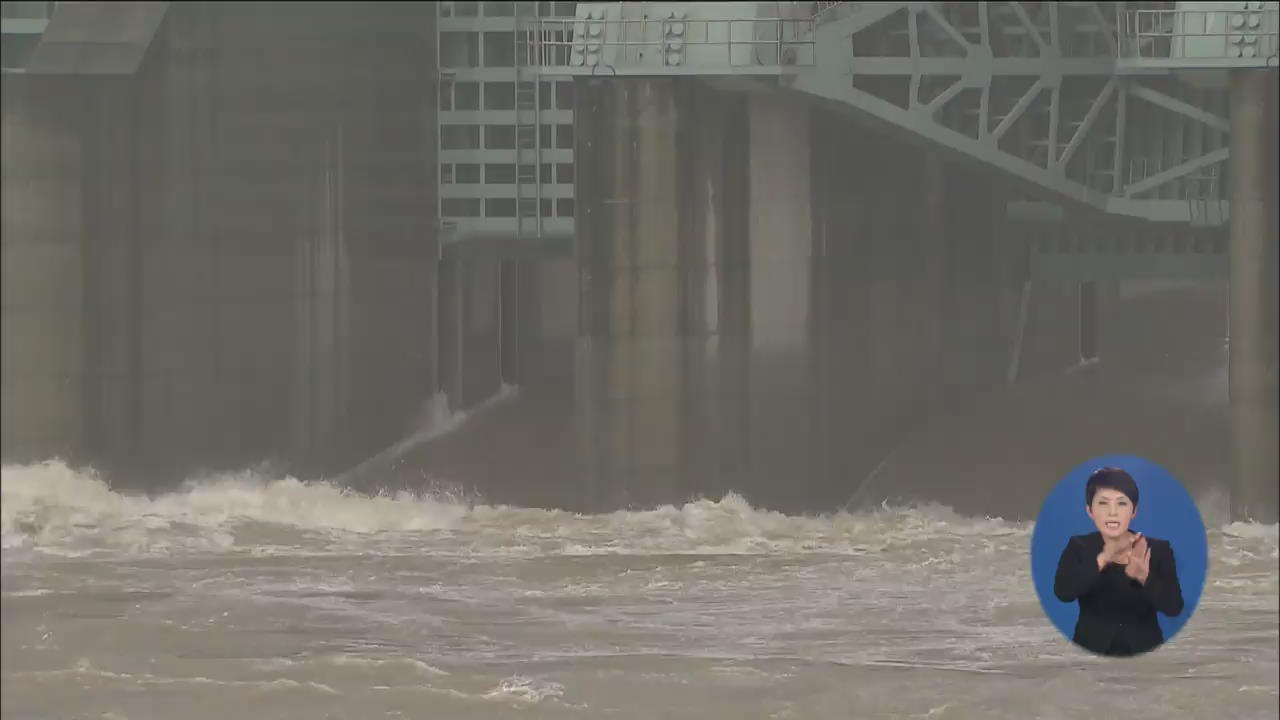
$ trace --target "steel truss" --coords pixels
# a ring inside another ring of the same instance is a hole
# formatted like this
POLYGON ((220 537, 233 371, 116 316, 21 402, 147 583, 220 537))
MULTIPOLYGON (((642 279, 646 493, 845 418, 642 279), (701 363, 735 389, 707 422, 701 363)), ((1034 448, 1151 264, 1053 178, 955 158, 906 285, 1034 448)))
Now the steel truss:
POLYGON ((795 75, 790 87, 841 103, 1025 180, 1037 189, 1109 212, 1152 219, 1217 224, 1225 221, 1224 187, 1217 181, 1228 158, 1229 131, 1223 90, 1196 87, 1176 80, 1166 71, 1145 75, 1117 75, 1116 5, 1087 2, 1027 3, 1011 2, 901 2, 860 4, 817 28, 817 51, 822 60, 812 71, 795 75))
POLYGON ((820 97, 1023 180, 1030 195, 1075 201, 1112 214, 1213 226, 1227 221, 1224 165, 1230 152, 1225 88, 1181 80, 1167 63, 1144 70, 1129 60, 1146 45, 1180 43, 1130 32, 1141 13, 1166 13, 1165 3, 1028 2, 812 2, 812 16, 779 18, 686 21, 684 17, 625 19, 606 4, 581 4, 578 19, 538 24, 529 30, 530 63, 546 75, 737 75, 773 77, 777 84, 820 97), (711 37, 716 22, 751 31, 748 39, 729 31, 711 37), (748 43, 777 44, 776 53, 750 49, 748 43), (687 25, 702 32, 680 33, 687 25))

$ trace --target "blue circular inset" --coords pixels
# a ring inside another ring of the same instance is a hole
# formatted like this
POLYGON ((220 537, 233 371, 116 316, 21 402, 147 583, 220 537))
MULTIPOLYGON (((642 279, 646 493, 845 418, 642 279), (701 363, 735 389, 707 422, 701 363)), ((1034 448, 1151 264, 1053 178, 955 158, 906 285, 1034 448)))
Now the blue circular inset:
POLYGON ((1034 584, 1042 607, 1055 626, 1069 639, 1073 637, 1079 613, 1078 602, 1062 602, 1054 594, 1054 582, 1059 562, 1071 536, 1093 534, 1097 529, 1086 511, 1086 483, 1093 472, 1104 467, 1118 467, 1128 472, 1138 486, 1139 498, 1131 529, 1148 537, 1168 541, 1173 551, 1184 603, 1182 611, 1173 618, 1157 612, 1157 619, 1166 643, 1175 636, 1194 612, 1202 593, 1207 574, 1208 544, 1203 520, 1189 493, 1167 470, 1143 458, 1126 455, 1108 455, 1093 459, 1076 467, 1060 481, 1045 501, 1035 523, 1031 544, 1031 567, 1034 584))

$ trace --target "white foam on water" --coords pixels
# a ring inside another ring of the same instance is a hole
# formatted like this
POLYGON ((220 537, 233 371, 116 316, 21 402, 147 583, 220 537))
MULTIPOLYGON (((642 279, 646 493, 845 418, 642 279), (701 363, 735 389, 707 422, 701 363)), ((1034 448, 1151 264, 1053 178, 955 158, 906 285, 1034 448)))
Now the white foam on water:
POLYGON ((235 546, 234 528, 249 521, 287 526, 298 530, 367 533, 391 530, 409 531, 448 528, 468 512, 464 506, 406 493, 370 497, 323 482, 304 482, 292 477, 267 479, 248 472, 217 476, 187 483, 181 489, 154 497, 113 492, 94 472, 74 470, 58 459, 33 465, 5 465, 0 471, 0 532, 5 550, 29 546, 74 552, 79 540, 91 539, 112 548, 139 551, 163 551, 173 549, 224 549, 235 546))
POLYGON ((389 657, 377 658, 346 654, 297 659, 291 658, 272 658, 252 661, 252 666, 256 669, 264 671, 275 671, 298 668, 315 664, 329 665, 337 667, 352 667, 377 671, 392 667, 401 666, 423 675, 436 676, 448 676, 449 672, 413 657, 389 657))
POLYGON ((90 677, 108 680, 127 681, 140 685, 196 684, 257 689, 309 689, 331 694, 339 694, 336 690, 330 686, 315 682, 297 681, 284 678, 256 681, 230 680, 221 680, 203 676, 175 677, 159 676, 149 673, 120 673, 99 668, 86 658, 81 658, 72 667, 64 669, 35 671, 21 671, 11 674, 16 678, 55 678, 63 676, 90 677))
POLYGON ((1245 522, 1231 522, 1222 527, 1222 533, 1232 537, 1276 540, 1280 539, 1280 524, 1264 524, 1245 522))
POLYGON ((404 657, 382 658, 371 658, 354 655, 334 655, 323 657, 324 662, 338 666, 350 666, 376 669, 391 665, 405 665, 423 674, 440 676, 449 675, 448 671, 435 667, 419 659, 404 657))
MULTIPOLYGON (((153 497, 115 492, 92 471, 75 470, 58 459, 31 465, 5 465, 0 471, 0 526, 4 548, 70 555, 107 551, 157 554, 237 551, 261 554, 264 544, 282 552, 305 547, 318 552, 334 546, 345 552, 409 552, 431 542, 433 550, 502 555, 868 553, 939 538, 974 538, 1005 544, 1025 543, 1033 524, 962 516, 943 505, 921 504, 818 515, 791 515, 755 508, 733 492, 718 500, 703 499, 646 510, 584 515, 561 511, 463 503, 451 498, 404 492, 369 496, 326 482, 267 477, 251 471, 190 480, 179 489, 153 497), (285 538, 253 531, 265 525, 285 530, 285 538)), ((1255 539, 1274 549, 1278 526, 1231 522, 1220 529, 1228 537, 1255 539)))
POLYGON ((485 699, 496 700, 509 700, 521 703, 534 704, 548 698, 558 698, 563 696, 564 689, 561 684, 549 681, 515 675, 501 681, 497 686, 484 695, 485 699))

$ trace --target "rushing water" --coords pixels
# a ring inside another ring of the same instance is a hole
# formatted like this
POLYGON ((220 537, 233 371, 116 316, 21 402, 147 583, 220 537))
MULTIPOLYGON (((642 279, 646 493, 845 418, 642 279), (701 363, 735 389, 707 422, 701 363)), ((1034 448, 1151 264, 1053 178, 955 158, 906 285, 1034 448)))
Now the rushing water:
POLYGON ((203 479, 153 498, 116 494, 95 478, 55 462, 3 468, 3 718, 607 718, 1093 718, 1117 712, 1131 718, 1272 718, 1277 717, 1278 559, 1276 526, 1232 525, 1211 531, 1211 573, 1198 611, 1181 634, 1149 656, 1121 662, 1092 657, 1071 646, 1044 618, 1031 583, 1028 558, 1030 524, 961 517, 938 505, 814 517, 790 517, 754 509, 735 496, 654 510, 590 516, 408 496, 370 498, 324 485, 246 475, 203 479))

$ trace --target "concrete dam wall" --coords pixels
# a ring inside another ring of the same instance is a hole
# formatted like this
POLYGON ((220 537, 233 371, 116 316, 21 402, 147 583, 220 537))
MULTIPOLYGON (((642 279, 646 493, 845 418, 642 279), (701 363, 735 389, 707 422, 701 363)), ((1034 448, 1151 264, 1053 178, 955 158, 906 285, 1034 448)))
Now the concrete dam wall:
POLYGON ((923 423, 1000 390, 1024 313, 1018 377, 1028 378, 1078 362, 1078 287, 1047 283, 1020 309, 1031 229, 1005 219, 1010 189, 986 171, 957 166, 786 91, 727 89, 691 79, 584 79, 576 84, 577 236, 568 257, 440 245, 437 234, 433 7, 425 4, 184 4, 170 6, 136 73, 112 76, 4 76, 4 457, 7 462, 68 456, 111 472, 117 485, 171 483, 198 469, 236 469, 270 459, 305 477, 336 475, 359 488, 422 486, 440 479, 479 490, 491 501, 585 509, 648 505, 739 491, 756 505, 791 511, 835 508, 923 423), (415 431, 428 401, 443 396, 454 409, 485 403, 507 382, 521 386, 519 397, 483 411, 457 433, 363 464, 415 431))
POLYGON ((130 469, 119 480, 280 459, 301 470, 346 467, 405 433, 434 387, 435 246, 434 87, 421 77, 434 66, 434 8, 416 3, 195 3, 172 3, 136 74, 3 77, 4 288, 3 451, 6 462, 62 456, 130 469))
POLYGON ((1132 281, 1102 273, 1095 289, 1096 316, 1083 318, 1080 282, 1049 276, 1033 279, 1016 367, 1017 387, 1006 387, 1017 337, 1028 242, 1071 230, 1121 238, 1135 227, 1100 218, 1074 218, 1071 226, 1005 220, 1005 189, 995 178, 938 161, 823 109, 768 94, 721 93, 695 81, 611 80, 579 87, 578 351, 576 404, 520 397, 480 413, 454 434, 432 441, 364 474, 369 483, 403 486, 436 479, 457 482, 495 501, 589 509, 641 506, 737 491, 757 505, 790 510, 830 510, 853 498, 860 505, 891 499, 943 501, 964 512, 1029 519, 1060 474, 1090 456, 1113 452, 1141 452, 1176 471, 1196 493, 1223 481, 1227 473, 1224 358, 1225 286, 1222 281, 1132 281), (1102 356, 1101 365, 1069 373, 1084 351, 1102 356))
MULTIPOLYGON (((1024 238, 1003 221, 1006 192, 995 177, 946 164, 912 146, 881 136, 805 99, 779 92, 725 93, 693 80, 616 79, 578 84, 580 146, 578 245, 580 305, 577 402, 584 492, 603 506, 638 505, 734 490, 758 504, 790 511, 834 506, 909 431, 934 410, 981 395, 1003 383, 1021 285, 1027 274, 1024 238)), ((1078 358, 1033 341, 1027 368, 1069 365, 1078 358)), ((1045 294, 1042 304, 1074 301, 1045 294)))

